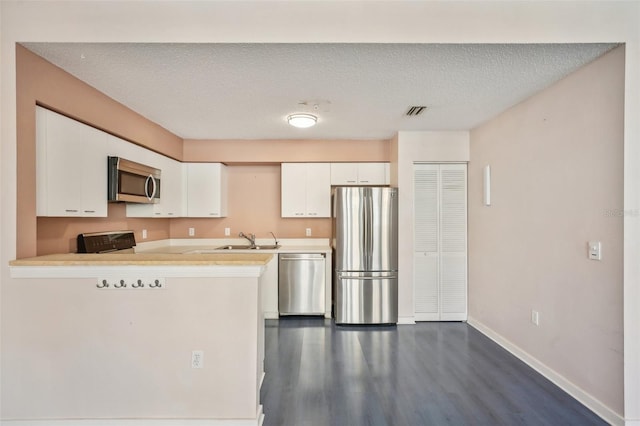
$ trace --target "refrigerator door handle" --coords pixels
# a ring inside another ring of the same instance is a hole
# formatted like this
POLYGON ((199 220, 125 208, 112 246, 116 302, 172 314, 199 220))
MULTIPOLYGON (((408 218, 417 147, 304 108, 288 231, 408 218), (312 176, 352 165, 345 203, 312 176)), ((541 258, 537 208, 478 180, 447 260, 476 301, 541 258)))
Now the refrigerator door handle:
POLYGON ((397 279, 397 275, 375 276, 362 276, 342 275, 338 275, 338 278, 342 280, 357 280, 361 281, 374 280, 397 279))

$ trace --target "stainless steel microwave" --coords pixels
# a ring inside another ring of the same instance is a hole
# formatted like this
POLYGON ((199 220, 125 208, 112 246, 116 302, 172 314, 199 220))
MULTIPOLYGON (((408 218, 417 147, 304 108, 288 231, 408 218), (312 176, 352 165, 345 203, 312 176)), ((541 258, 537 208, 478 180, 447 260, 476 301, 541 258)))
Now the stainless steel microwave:
POLYGON ((120 201, 138 203, 157 203, 160 201, 161 185, 161 170, 118 157, 108 156, 108 200, 113 202, 120 201))

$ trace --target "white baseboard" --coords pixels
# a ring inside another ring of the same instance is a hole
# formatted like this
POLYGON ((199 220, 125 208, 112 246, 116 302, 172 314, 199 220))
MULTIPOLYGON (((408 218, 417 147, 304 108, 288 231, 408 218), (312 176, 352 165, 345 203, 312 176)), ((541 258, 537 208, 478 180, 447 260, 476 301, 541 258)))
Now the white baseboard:
POLYGON ((1 426, 262 426, 264 419, 263 406, 259 404, 255 419, 72 419, 40 420, 0 420, 1 426))
POLYGON ((279 315, 278 312, 269 312, 265 311, 264 313, 263 311, 264 319, 279 319, 279 315))
POLYGON ((400 325, 415 325, 415 317, 413 316, 409 316, 411 317, 399 317, 398 320, 397 324, 400 325))
POLYGON ((92 420, 80 419, 50 420, 2 420, 2 426, 261 426, 264 419, 264 415, 261 411, 259 417, 255 419, 153 419, 108 419, 92 420))
MULTIPOLYGON (((625 420, 601 402, 571 382, 563 376, 540 361, 490 328, 469 316, 467 323, 505 349, 532 368, 562 389, 610 424, 616 426, 625 426, 625 420)), ((635 423, 626 423, 627 426, 635 423)), ((636 425, 640 426, 640 422, 636 425)))

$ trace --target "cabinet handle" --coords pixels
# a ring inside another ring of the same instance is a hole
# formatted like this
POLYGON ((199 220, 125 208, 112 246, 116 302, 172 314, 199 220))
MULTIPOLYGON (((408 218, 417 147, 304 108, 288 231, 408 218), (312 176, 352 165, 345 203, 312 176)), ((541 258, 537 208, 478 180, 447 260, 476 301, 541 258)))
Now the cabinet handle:
POLYGON ((347 183, 356 183, 356 181, 354 180, 347 180, 347 183))
POLYGON ((76 209, 65 209, 65 212, 73 213, 77 213, 79 211, 76 209))
POLYGON ((220 214, 216 213, 209 213, 210 216, 217 216, 220 214))
POLYGON ((369 181, 367 180, 362 180, 359 182, 364 183, 369 183, 369 181))
POLYGON ((93 210, 84 210, 85 213, 94 213, 97 211, 93 210))
POLYGON ((296 216, 302 216, 305 214, 303 213, 299 213, 297 212, 293 214, 296 216))
POLYGON ((157 216, 161 215, 161 213, 157 212, 153 214, 157 216))
POLYGON ((311 212, 310 211, 309 216, 316 216, 319 214, 317 213, 311 212))

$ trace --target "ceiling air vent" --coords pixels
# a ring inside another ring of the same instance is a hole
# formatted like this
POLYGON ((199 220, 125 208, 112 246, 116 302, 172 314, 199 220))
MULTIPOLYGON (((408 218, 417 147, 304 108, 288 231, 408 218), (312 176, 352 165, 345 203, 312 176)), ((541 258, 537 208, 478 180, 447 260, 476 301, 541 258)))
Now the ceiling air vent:
POLYGON ((410 106, 405 115, 408 116, 417 116, 423 113, 427 108, 426 106, 410 106))

